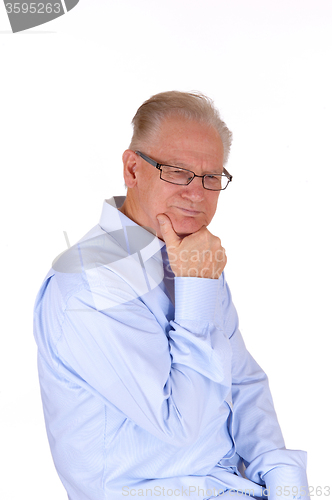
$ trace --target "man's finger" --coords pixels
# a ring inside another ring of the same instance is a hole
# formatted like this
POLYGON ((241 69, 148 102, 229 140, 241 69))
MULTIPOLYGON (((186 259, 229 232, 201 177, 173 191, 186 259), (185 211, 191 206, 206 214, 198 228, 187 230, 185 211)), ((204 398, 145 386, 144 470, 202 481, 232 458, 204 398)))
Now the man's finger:
POLYGON ((171 221, 167 215, 165 214, 160 214, 156 216, 160 226, 160 231, 162 235, 162 237, 166 244, 166 246, 173 245, 177 243, 181 240, 175 232, 172 226, 171 221))

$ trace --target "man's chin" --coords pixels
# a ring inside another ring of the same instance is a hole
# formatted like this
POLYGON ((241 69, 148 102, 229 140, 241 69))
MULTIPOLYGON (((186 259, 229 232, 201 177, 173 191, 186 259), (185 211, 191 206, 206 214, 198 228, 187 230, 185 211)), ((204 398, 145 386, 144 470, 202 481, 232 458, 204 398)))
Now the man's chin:
POLYGON ((172 220, 173 229, 179 237, 183 238, 198 231, 202 226, 203 228, 203 224, 198 222, 198 221, 193 220, 185 221, 186 222, 178 221, 174 221, 172 220))

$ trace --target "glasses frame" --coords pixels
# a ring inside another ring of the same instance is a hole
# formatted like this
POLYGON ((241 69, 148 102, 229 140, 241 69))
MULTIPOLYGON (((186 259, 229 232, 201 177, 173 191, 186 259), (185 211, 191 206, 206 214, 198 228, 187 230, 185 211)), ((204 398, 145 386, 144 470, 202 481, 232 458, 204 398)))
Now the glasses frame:
POLYGON ((159 170, 160 174, 160 179, 166 182, 176 185, 181 185, 185 186, 191 183, 196 176, 202 179, 202 184, 204 189, 214 191, 221 191, 226 189, 230 181, 232 181, 233 177, 224 167, 222 174, 215 174, 217 175, 226 177, 228 180, 228 182, 224 188, 218 189, 214 189, 206 188, 204 184, 205 177, 212 174, 198 175, 192 171, 181 167, 177 167, 173 165, 164 164, 157 162, 138 150, 134 152, 144 160, 159 170), (189 172, 192 174, 192 178, 185 184, 180 184, 166 180, 162 178, 162 166, 168 167, 177 168, 177 169, 189 172))

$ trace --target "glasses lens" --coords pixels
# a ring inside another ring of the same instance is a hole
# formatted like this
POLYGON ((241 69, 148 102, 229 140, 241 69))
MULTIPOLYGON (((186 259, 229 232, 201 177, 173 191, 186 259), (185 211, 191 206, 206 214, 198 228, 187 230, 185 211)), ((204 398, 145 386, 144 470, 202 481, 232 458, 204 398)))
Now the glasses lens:
POLYGON ((204 186, 206 189, 215 190, 222 190, 226 188, 228 184, 229 180, 226 176, 222 175, 206 175, 204 178, 204 186))
POLYGON ((168 166, 162 166, 161 171, 161 177, 162 179, 175 184, 181 184, 185 185, 189 183, 189 182, 193 177, 194 176, 190 172, 180 168, 168 166))

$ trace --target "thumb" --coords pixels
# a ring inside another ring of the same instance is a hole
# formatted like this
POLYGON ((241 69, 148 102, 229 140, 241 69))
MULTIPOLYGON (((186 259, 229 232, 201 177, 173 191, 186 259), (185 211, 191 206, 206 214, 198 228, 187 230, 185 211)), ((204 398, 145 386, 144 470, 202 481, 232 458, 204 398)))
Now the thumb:
POLYGON ((178 243, 181 240, 175 232, 172 225, 171 221, 167 215, 165 214, 157 214, 157 219, 159 223, 161 235, 167 246, 178 243))

